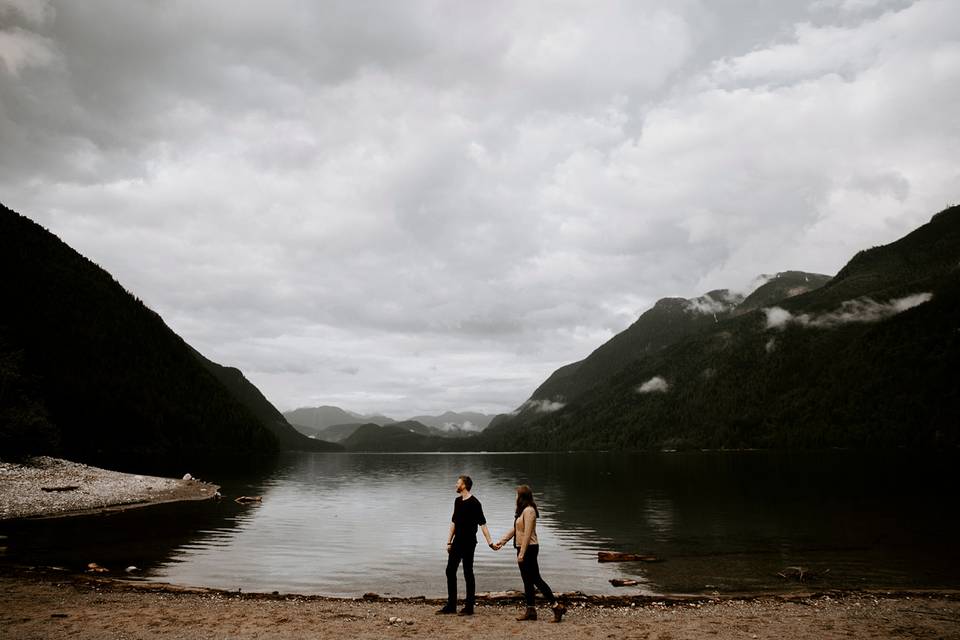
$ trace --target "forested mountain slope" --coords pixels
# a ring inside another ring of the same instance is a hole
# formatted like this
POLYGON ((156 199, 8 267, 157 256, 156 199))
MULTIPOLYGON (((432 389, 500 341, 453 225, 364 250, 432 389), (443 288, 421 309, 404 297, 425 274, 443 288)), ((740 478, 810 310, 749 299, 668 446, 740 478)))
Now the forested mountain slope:
MULTIPOLYGON (((0 204, 0 296, 4 311, 0 319, 0 457, 43 452, 99 463, 140 458, 178 457, 199 459, 226 455, 270 453, 293 440, 277 441, 284 427, 259 415, 265 400, 234 373, 201 357, 165 324, 161 317, 128 292, 112 276, 35 223, 0 204)), ((303 437, 309 447, 315 442, 303 437)))
POLYGON ((560 406, 536 407, 497 420, 481 437, 480 447, 496 449, 570 449, 728 447, 896 447, 957 446, 960 421, 960 256, 960 207, 953 207, 934 216, 930 222, 896 242, 858 253, 831 281, 814 290, 777 301, 768 296, 752 309, 720 320, 708 330, 689 335, 607 374, 599 383, 560 406))

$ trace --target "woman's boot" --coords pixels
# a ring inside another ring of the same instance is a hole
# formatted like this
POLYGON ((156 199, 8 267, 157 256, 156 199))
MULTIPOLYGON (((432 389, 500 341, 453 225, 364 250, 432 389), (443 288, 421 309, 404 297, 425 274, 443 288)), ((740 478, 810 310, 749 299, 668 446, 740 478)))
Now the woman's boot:
POLYGON ((555 623, 559 623, 562 621, 562 617, 566 611, 566 607, 561 602, 557 601, 551 607, 553 611, 554 618, 551 622, 555 623))
POLYGON ((535 607, 526 607, 525 612, 516 618, 518 621, 537 620, 537 613, 535 607))

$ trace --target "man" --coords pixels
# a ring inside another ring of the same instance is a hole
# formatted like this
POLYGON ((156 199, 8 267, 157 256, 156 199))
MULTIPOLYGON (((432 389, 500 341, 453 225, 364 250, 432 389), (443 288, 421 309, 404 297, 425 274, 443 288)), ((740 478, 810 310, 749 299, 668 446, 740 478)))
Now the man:
POLYGON ((448 603, 436 613, 441 614, 456 614, 457 592, 457 569, 462 560, 464 577, 466 585, 466 598, 464 606, 458 615, 470 615, 474 614, 475 594, 475 580, 473 570, 474 553, 477 542, 476 533, 479 525, 489 547, 494 548, 480 502, 476 497, 471 495, 472 479, 468 476, 462 475, 458 477, 455 489, 459 495, 456 499, 447 542, 448 560, 446 570, 448 593, 448 603))

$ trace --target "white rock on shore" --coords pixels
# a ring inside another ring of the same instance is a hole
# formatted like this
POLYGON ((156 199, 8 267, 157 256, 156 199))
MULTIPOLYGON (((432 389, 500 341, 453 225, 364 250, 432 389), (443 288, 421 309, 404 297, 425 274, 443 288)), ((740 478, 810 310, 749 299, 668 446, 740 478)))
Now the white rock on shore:
POLYGON ((203 482, 122 473, 51 457, 34 457, 23 463, 0 462, 0 520, 6 519, 68 515, 127 506, 153 504, 172 501, 204 499, 214 497, 219 487, 203 482))

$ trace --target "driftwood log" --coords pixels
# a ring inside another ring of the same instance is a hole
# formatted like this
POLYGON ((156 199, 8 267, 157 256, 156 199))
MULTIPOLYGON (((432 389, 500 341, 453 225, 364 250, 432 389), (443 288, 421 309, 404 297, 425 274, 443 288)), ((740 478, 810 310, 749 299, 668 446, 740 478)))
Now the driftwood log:
POLYGON ((609 581, 613 586, 618 587, 635 586, 640 584, 639 581, 631 579, 610 579, 609 581))
POLYGON ((602 563, 609 562, 628 562, 632 561, 649 562, 659 562, 659 559, 650 555, 645 555, 625 553, 600 551, 598 554, 598 562, 602 563))

